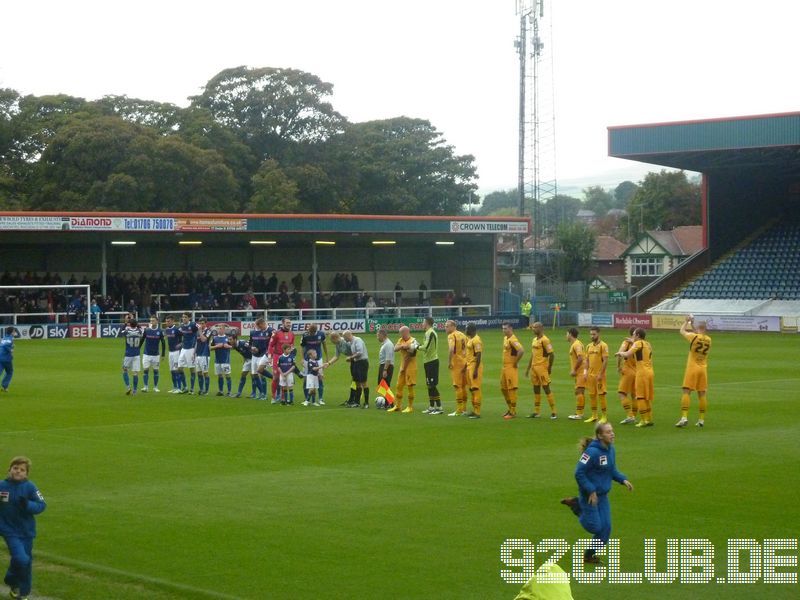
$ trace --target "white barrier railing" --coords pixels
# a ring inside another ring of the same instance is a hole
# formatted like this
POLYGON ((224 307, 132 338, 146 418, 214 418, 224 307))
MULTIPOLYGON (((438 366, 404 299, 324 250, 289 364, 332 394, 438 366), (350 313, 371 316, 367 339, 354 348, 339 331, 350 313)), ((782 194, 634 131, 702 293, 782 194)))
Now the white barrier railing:
POLYGON ((428 305, 366 308, 314 308, 266 310, 261 309, 245 310, 204 310, 182 311, 158 311, 157 316, 162 324, 167 315, 173 316, 177 322, 183 313, 188 313, 193 321, 202 316, 210 320, 227 321, 251 321, 261 317, 270 320, 277 320, 287 317, 293 320, 305 321, 321 319, 327 320, 385 318, 396 318, 430 316, 437 317, 462 316, 485 316, 491 314, 491 305, 478 305, 432 306, 428 305))

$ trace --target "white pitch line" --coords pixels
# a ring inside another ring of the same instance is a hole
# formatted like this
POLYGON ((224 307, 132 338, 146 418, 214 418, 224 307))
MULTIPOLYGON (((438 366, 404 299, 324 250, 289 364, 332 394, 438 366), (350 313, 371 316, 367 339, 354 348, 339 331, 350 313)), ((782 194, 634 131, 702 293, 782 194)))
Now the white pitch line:
POLYGON ((130 580, 153 584, 179 591, 221 600, 243 600, 241 597, 178 583, 163 579, 130 572, 94 563, 78 560, 39 550, 35 553, 41 557, 58 563, 83 569, 130 579, 130 580))

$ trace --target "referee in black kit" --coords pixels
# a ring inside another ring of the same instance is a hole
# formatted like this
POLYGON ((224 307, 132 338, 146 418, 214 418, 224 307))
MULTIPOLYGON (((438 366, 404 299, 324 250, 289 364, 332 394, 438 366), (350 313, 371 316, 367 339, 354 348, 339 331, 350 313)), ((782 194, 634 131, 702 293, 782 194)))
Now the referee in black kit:
POLYGON ((348 330, 342 333, 344 340, 350 345, 351 355, 346 359, 351 365, 351 376, 356 385, 354 400, 352 407, 368 408, 369 404, 368 370, 369 366, 367 348, 363 340, 348 330), (363 394, 364 401, 363 405, 360 404, 360 397, 363 394))

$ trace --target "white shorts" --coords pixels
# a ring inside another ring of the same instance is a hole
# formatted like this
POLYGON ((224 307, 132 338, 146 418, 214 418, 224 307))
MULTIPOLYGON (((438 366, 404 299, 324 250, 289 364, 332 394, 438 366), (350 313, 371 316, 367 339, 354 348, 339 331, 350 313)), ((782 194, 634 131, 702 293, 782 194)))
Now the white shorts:
POLYGON ((147 370, 149 368, 153 368, 154 370, 158 370, 160 365, 160 355, 147 355, 143 355, 142 364, 144 370, 147 370))
POLYGON ((174 351, 169 351, 168 356, 169 369, 172 371, 176 371, 178 368, 178 364, 179 360, 180 350, 174 351))
POLYGON ((215 375, 231 375, 231 365, 228 363, 215 363, 215 375))
POLYGON ((205 373, 209 372, 209 367, 210 357, 206 356, 196 356, 195 359, 195 367, 198 372, 205 373))
POLYGON ((269 363, 269 358, 266 354, 262 356, 253 356, 251 360, 251 364, 250 368, 251 374, 256 374, 262 366, 266 367, 269 363))
POLYGON ((177 365, 178 368, 195 368, 195 351, 193 347, 189 349, 181 349, 180 352, 177 365))
POLYGON ((288 373, 281 373, 279 377, 279 387, 288 387, 290 388, 294 386, 294 375, 292 371, 288 373))
POLYGON ((243 373, 247 373, 251 372, 251 369, 252 359, 245 359, 241 371, 243 373))
POLYGON ((310 390, 317 390, 319 387, 319 379, 317 375, 307 374, 305 378, 305 389, 310 390))
POLYGON ((123 359, 123 369, 130 371, 137 372, 141 372, 141 360, 140 356, 131 357, 125 356, 123 359))

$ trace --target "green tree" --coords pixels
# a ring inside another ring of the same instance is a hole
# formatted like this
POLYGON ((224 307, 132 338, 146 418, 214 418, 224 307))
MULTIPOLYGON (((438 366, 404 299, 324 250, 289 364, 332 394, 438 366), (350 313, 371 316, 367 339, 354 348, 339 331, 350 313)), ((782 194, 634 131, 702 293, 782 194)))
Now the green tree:
POLYGON ((700 203, 701 191, 699 185, 688 180, 685 172, 663 170, 658 173, 652 172, 647 174, 632 197, 627 208, 628 216, 628 226, 632 234, 643 229, 660 229, 667 230, 684 225, 695 225, 700 223, 700 203))
POLYGON ((583 280, 591 263, 591 259, 596 243, 596 237, 594 231, 582 223, 576 221, 571 223, 563 223, 556 229, 555 247, 563 251, 561 266, 562 278, 567 281, 583 280))
POLYGON ((598 218, 604 216, 609 209, 613 207, 614 199, 610 193, 600 186, 589 186, 583 190, 584 198, 583 206, 585 209, 592 210, 598 218))
POLYGON ((507 214, 515 214, 518 212, 519 200, 519 192, 514 188, 509 190, 491 192, 485 196, 478 212, 479 215, 497 215, 499 210, 506 211, 507 214), (514 213, 508 213, 508 209, 513 209, 514 213))
POLYGON ((275 160, 267 160, 259 168, 253 178, 253 194, 248 203, 247 208, 249 212, 276 213, 295 213, 300 212, 300 203, 298 199, 298 186, 291 178, 286 175, 275 160))
POLYGON ((403 213, 421 215, 459 214, 464 204, 472 198, 476 186, 473 182, 476 176, 474 158, 470 155, 456 155, 452 146, 448 145, 439 131, 426 120, 403 117, 352 124, 348 125, 344 133, 329 140, 325 171, 331 176, 339 191, 338 207, 340 211, 368 214, 392 214, 403 213))
POLYGON ((581 200, 568 195, 558 194, 547 201, 542 208, 542 220, 546 232, 555 232, 560 225, 572 222, 575 218, 582 205, 581 200))
POLYGON ((57 133, 44 151, 35 177, 37 191, 31 198, 32 208, 40 210, 109 210, 194 212, 203 211, 232 211, 238 208, 236 203, 237 185, 232 173, 216 152, 195 147, 174 136, 161 136, 151 129, 127 122, 118 117, 105 116, 80 118, 76 116, 57 133))
POLYGON ((92 103, 104 114, 121 117, 125 121, 149 127, 162 134, 168 134, 177 131, 182 123, 185 109, 173 104, 133 98, 123 95, 108 95, 92 103))
POLYGON ((305 141, 320 142, 341 131, 346 119, 334 110, 328 99, 332 95, 333 86, 314 75, 300 70, 275 68, 250 68, 241 66, 223 70, 209 81, 200 95, 191 98, 192 106, 209 110, 216 120, 238 134, 250 147, 259 160, 281 157, 292 144, 305 141))
POLYGON ((638 185, 633 182, 626 180, 617 185, 613 192, 614 200, 612 208, 622 209, 626 209, 631 199, 638 189, 638 185))
POLYGON ((192 107, 183 111, 176 135, 181 139, 196 147, 217 152, 236 179, 238 191, 236 198, 236 205, 244 207, 252 195, 252 178, 258 167, 259 163, 249 146, 242 141, 231 129, 215 121, 208 109, 192 107))

